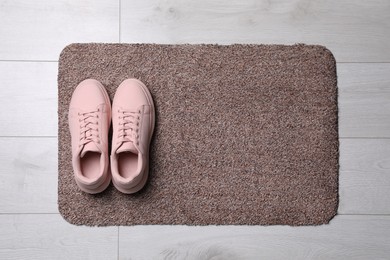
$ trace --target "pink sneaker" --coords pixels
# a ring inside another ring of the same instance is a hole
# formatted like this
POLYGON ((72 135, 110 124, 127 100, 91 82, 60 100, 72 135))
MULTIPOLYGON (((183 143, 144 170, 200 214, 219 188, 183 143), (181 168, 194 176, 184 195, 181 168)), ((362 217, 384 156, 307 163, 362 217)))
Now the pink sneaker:
POLYGON ((99 82, 93 79, 88 79, 81 82, 74 91, 71 99, 69 111, 69 124, 72 142, 72 163, 76 182, 82 191, 93 194, 101 192, 106 189, 110 182, 108 151, 108 134, 111 118, 111 109, 109 97, 103 85, 99 82))
POLYGON ((136 79, 127 79, 121 83, 116 92, 113 102, 113 132, 111 158, 111 168, 113 184, 120 191, 127 194, 134 193, 142 189, 146 182, 148 177, 149 165, 149 147, 154 127, 154 122, 155 118, 153 101, 150 93, 146 86, 140 81, 136 79))

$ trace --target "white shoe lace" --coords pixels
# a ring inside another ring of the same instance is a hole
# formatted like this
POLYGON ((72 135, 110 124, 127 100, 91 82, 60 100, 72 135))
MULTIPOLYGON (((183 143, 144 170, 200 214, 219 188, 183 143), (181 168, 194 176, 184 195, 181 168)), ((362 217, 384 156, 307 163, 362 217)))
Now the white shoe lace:
POLYGON ((118 112, 119 125, 118 132, 118 139, 117 144, 119 144, 123 142, 131 142, 136 144, 139 145, 139 140, 138 142, 139 135, 138 133, 139 123, 141 115, 141 111, 139 110, 135 112, 134 111, 126 110, 119 109, 118 112))
POLYGON ((99 108, 98 110, 89 112, 80 112, 78 113, 80 125, 80 146, 84 145, 92 141, 98 144, 100 143, 99 138, 99 129, 98 125, 99 119, 99 108))

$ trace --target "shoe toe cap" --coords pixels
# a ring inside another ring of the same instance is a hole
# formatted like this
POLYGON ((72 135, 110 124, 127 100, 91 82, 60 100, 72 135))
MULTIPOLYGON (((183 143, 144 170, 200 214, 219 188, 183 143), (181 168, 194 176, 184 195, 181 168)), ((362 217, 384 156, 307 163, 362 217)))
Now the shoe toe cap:
POLYGON ((72 96, 71 105, 72 107, 76 107, 82 109, 95 109, 97 106, 106 102, 104 92, 104 88, 101 83, 96 80, 92 79, 86 79, 79 84, 74 91, 72 96))
POLYGON ((146 88, 143 83, 135 79, 127 79, 121 83, 116 92, 114 99, 114 106, 118 107, 122 107, 124 109, 137 109, 141 106, 146 105, 150 105, 148 99, 146 92, 146 88))

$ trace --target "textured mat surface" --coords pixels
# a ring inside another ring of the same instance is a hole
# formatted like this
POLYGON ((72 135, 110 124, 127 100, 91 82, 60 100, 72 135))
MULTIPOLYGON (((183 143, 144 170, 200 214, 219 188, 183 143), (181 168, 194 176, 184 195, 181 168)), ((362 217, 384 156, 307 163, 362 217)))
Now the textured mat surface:
POLYGON ((337 84, 335 60, 328 50, 320 46, 296 45, 291 46, 271 45, 232 45, 228 46, 208 45, 94 44, 73 44, 66 47, 60 55, 58 80, 59 166, 59 180, 58 195, 59 211, 69 223, 89 225, 184 224, 190 225, 229 224, 263 224, 314 225, 326 223, 336 214, 338 205, 338 133, 337 84), (98 195, 89 195, 81 192, 74 181, 71 163, 70 135, 68 130, 67 113, 72 92, 79 82, 87 78, 94 78, 102 82, 112 98, 118 85, 125 79, 132 77, 140 79, 148 86, 153 96, 157 112, 155 133, 151 145, 151 153, 149 181, 142 191, 134 195, 120 194, 111 184, 105 192, 98 195))

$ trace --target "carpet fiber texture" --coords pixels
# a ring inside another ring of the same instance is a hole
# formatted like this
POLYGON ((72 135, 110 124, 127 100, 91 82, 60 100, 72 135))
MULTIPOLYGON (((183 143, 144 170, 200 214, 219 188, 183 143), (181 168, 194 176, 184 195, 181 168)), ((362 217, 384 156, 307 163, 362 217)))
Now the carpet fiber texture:
POLYGON ((299 44, 291 46, 275 45, 173 45, 142 44, 70 44, 60 54, 58 82, 59 176, 58 196, 59 211, 68 222, 79 225, 99 225, 177 224, 194 225, 271 225, 275 224, 298 225, 315 225, 327 223, 336 214, 338 205, 338 177, 339 161, 337 89, 336 65, 333 55, 325 47, 299 44), (78 83, 87 78, 97 79, 106 87, 111 99, 118 85, 124 80, 133 77, 140 79, 150 89, 156 108, 156 128, 151 144, 149 183, 138 194, 126 195, 116 190, 111 184, 105 192, 97 195, 91 195, 81 192, 74 181, 71 160, 71 146, 67 115, 71 95, 78 83))

